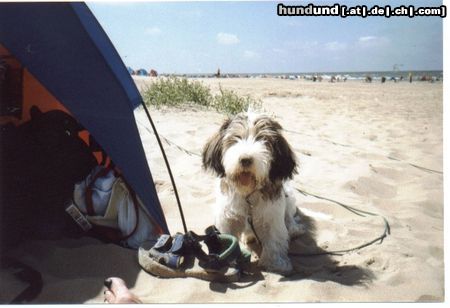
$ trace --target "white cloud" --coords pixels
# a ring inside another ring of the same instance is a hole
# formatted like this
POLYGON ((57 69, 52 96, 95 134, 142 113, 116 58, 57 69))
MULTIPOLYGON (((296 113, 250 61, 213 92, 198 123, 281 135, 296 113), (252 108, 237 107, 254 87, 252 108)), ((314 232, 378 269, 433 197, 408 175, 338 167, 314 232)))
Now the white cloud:
POLYGON ((240 42, 239 38, 234 34, 232 34, 220 32, 220 33, 217 34, 217 41, 219 44, 226 45, 231 45, 236 44, 240 42))
POLYGON ((162 32, 160 28, 156 27, 150 27, 145 29, 145 32, 147 35, 156 36, 160 35, 162 32))
POLYGON ((345 50, 347 48, 347 44, 335 41, 331 42, 329 42, 324 44, 325 49, 329 50, 330 51, 338 51, 345 50))
POLYGON ((370 36, 364 36, 359 38, 357 42, 357 45, 364 48, 365 47, 386 47, 389 43, 390 42, 388 38, 384 37, 370 36))
POLYGON ((249 59, 257 59, 261 56, 259 54, 253 51, 249 50, 245 50, 244 53, 244 58, 249 59))
POLYGON ((377 37, 373 36, 363 36, 365 37, 361 37, 357 40, 360 42, 367 42, 372 41, 377 39, 377 37))

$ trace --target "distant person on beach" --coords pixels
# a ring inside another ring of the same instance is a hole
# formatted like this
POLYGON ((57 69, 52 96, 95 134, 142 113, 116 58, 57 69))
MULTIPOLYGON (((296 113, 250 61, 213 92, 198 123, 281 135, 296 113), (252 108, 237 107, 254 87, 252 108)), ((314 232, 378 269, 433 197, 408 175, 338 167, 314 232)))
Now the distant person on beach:
POLYGON ((334 83, 335 81, 336 83, 336 78, 333 74, 333 76, 331 76, 330 82, 334 83))
POLYGON ((381 78, 381 83, 385 83, 386 79, 385 75, 384 77, 383 75, 381 78))
POLYGON ((411 82, 412 84, 412 80, 413 76, 411 72, 410 72, 408 76, 410 84, 411 82))
POLYGON ((217 78, 221 77, 221 75, 220 68, 218 68, 216 75, 217 78))
POLYGON ((370 75, 366 75, 365 80, 365 82, 370 83, 372 82, 372 77, 370 75))

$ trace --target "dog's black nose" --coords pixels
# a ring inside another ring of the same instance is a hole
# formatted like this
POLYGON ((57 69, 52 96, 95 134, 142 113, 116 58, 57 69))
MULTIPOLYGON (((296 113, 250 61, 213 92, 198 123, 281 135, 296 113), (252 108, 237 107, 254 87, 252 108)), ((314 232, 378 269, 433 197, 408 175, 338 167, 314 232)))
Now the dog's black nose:
POLYGON ((244 157, 246 158, 241 158, 240 160, 240 164, 244 167, 248 167, 253 163, 253 159, 252 158, 244 157))

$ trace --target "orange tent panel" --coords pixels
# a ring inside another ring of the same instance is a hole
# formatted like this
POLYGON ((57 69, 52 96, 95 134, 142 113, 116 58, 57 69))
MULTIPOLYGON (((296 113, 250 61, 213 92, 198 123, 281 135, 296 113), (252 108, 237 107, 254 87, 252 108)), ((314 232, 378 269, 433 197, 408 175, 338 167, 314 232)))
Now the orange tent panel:
MULTIPOLYGON (((53 110, 60 110, 70 114, 72 114, 25 68, 23 68, 22 74, 22 114, 20 119, 14 116, 0 116, 0 125, 3 125, 7 123, 11 123, 15 125, 19 125, 30 120, 30 110, 32 106, 38 106, 42 112, 47 112, 53 110)), ((15 69, 20 69, 21 65, 19 61, 11 55, 11 54, 5 47, 0 44, 0 56, 4 57, 9 66, 15 69)), ((83 131, 78 134, 88 145, 89 143, 89 134, 87 131, 83 131)), ((99 163, 101 160, 101 153, 94 153, 99 163)))

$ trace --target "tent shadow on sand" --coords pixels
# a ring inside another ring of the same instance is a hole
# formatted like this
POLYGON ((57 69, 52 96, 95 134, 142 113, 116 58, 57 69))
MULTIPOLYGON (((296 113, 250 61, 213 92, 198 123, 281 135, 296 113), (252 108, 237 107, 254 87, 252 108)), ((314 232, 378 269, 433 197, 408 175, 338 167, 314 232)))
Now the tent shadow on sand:
MULTIPOLYGON (((43 288, 30 303, 36 304, 43 303, 47 304, 56 303, 65 304, 86 302, 99 296, 104 288, 103 281, 108 277, 114 276, 122 278, 130 288, 134 288, 138 275, 142 270, 138 263, 135 250, 123 248, 115 244, 106 244, 90 237, 84 237, 79 239, 37 240, 25 242, 13 250, 9 251, 8 256, 25 264, 42 274, 43 288)), ((32 287, 37 281, 28 281, 27 276, 15 278, 29 283, 32 287)))

